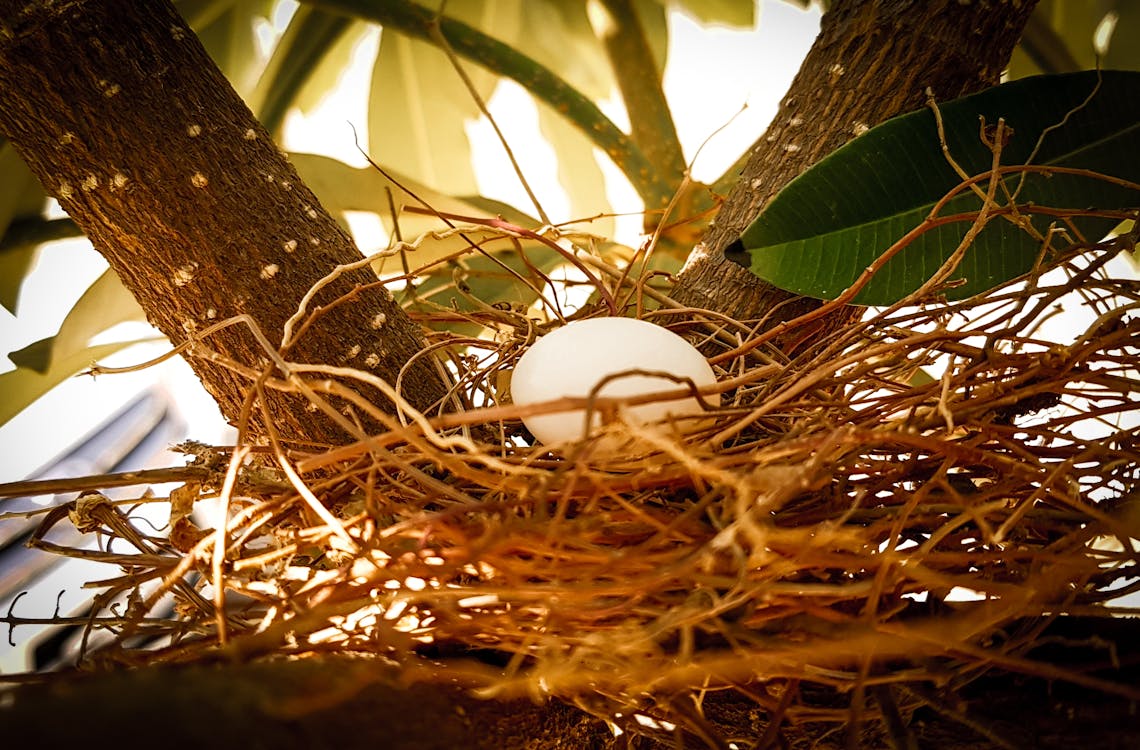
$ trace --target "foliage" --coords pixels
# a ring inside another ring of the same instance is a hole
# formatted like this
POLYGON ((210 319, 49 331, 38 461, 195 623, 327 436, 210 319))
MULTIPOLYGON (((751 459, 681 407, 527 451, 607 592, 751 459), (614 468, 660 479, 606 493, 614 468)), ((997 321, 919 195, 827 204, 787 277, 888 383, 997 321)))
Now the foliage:
POLYGON ((1135 0, 1042 0, 1037 7, 1010 62, 1009 72, 1012 79, 1040 73, 1062 73, 1099 67, 1106 69, 1140 70, 1140 49, 1129 41, 1140 38, 1140 3, 1135 0))
MULTIPOLYGON (((5 238, 14 222, 37 215, 46 199, 42 189, 30 171, 21 160, 10 143, 0 137, 0 239, 5 238)), ((36 247, 32 242, 21 245, 10 247, 0 243, 0 304, 14 315, 18 298, 20 285, 32 262, 36 247)))
POLYGON ((1140 85, 1140 73, 1107 71, 1032 77, 937 106, 937 111, 920 111, 891 119, 839 149, 789 184, 745 231, 741 242, 750 257, 741 258, 757 275, 782 288, 807 296, 834 299, 861 279, 866 269, 876 268, 852 300, 864 304, 890 305, 923 287, 966 243, 971 245, 944 282, 946 297, 958 299, 977 294, 1029 271, 1044 248, 1051 245, 1050 224, 1068 231, 1076 241, 1097 241, 1122 220, 1121 210, 1140 205, 1140 85), (899 251, 882 263, 888 248, 899 251))

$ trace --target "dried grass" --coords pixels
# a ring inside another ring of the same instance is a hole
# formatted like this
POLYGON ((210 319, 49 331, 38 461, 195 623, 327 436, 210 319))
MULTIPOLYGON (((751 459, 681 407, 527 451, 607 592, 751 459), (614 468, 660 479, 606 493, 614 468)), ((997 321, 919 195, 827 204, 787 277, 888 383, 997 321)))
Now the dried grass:
MULTIPOLYGON (((679 697, 733 687, 777 717, 845 721, 847 710, 812 705, 796 686, 812 683, 859 695, 894 683, 954 690, 993 666, 1066 679, 1137 699, 1138 688, 1033 661, 1030 653, 1045 625, 1061 615, 1129 615, 1112 601, 1137 588, 1137 403, 1140 282, 1108 277, 1103 266, 1135 238, 1124 238, 1057 253, 1030 277, 961 303, 913 299, 820 338, 809 315, 780 330, 809 342, 790 360, 770 345, 761 325, 674 306, 642 278, 627 278, 596 256, 579 254, 627 307, 700 342, 716 366, 723 403, 696 432, 685 434, 675 425, 627 426, 619 404, 586 400, 610 417, 606 439, 633 438, 630 450, 598 454, 592 441, 558 453, 528 443, 519 417, 529 411, 505 401, 499 378, 535 332, 516 311, 483 312, 478 320, 501 331, 498 341, 466 339, 444 331, 455 311, 425 312, 432 353, 453 367, 457 385, 445 412, 424 416, 402 403, 396 418, 373 405, 399 391, 356 370, 289 363, 267 345, 276 369, 265 372, 230 363, 259 387, 294 390, 356 430, 328 399, 337 396, 389 429, 325 451, 301 451, 268 438, 228 447, 184 446, 197 456, 169 497, 171 525, 164 533, 139 530, 122 507, 93 492, 46 514, 32 544, 62 554, 104 560, 119 572, 100 584, 103 603, 126 602, 87 623, 116 633, 116 643, 87 656, 135 665, 329 652, 377 655, 401 664, 413 680, 461 681, 488 696, 561 695, 601 713, 632 706, 699 728, 679 697), (1070 341, 1059 340, 1049 324, 1059 305, 1079 300, 1092 322, 1070 341), (61 549, 50 542, 54 526, 68 523, 102 537, 101 551, 61 549), (356 381, 358 394, 327 379, 331 374, 356 381), (173 599, 173 617, 155 614, 173 599)), ((186 355, 211 356, 207 331, 186 355)), ((886 717, 922 702, 911 691, 886 717)))

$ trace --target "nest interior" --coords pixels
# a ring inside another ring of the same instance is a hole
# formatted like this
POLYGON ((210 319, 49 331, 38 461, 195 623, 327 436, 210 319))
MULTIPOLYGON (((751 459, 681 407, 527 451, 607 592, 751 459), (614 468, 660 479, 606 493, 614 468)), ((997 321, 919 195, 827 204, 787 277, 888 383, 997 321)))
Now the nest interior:
MULTIPOLYGON (((530 336, 514 310, 495 319, 466 317, 498 335, 478 337, 448 329, 455 310, 422 311, 434 353, 451 368, 456 407, 425 415, 402 408, 395 417, 373 405, 392 395, 361 376, 353 408, 388 427, 324 451, 284 445, 271 435, 230 446, 183 445, 194 456, 176 489, 119 502, 93 491, 47 513, 31 544, 53 552, 99 560, 119 571, 99 584, 103 610, 88 627, 114 636, 84 656, 90 663, 151 664, 333 653, 383 658, 417 681, 458 681, 488 698, 561 696, 611 719, 631 706, 662 721, 686 721, 676 697, 731 688, 767 712, 805 721, 846 722, 850 708, 812 703, 810 684, 860 703, 867 686, 911 686, 891 711, 912 711, 930 691, 954 692, 994 666, 1033 673, 1042 668, 1032 655, 1044 626, 1064 614, 1129 615, 1118 599, 1137 590, 1137 367, 1140 284, 1105 272, 1128 237, 1057 254, 1028 276, 968 301, 911 300, 826 331, 812 313, 781 328, 782 347, 760 321, 733 321, 699 310, 678 310, 646 280, 591 261, 626 313, 660 323, 698 343, 716 368, 721 401, 694 426, 628 424, 623 403, 588 401, 608 419, 600 436, 560 450, 532 443, 519 418, 528 411, 505 398, 502 379, 530 336), (52 542, 54 527, 68 523, 100 537, 98 550, 64 548, 52 542), (169 503, 170 525, 160 533, 131 521, 134 504, 169 503), (1056 309, 1077 301, 1088 323, 1067 341, 1051 326, 1056 309)), ((1137 699, 1137 689, 1073 671, 1065 679, 1137 699)), ((208 356, 208 338, 188 356, 208 356)))

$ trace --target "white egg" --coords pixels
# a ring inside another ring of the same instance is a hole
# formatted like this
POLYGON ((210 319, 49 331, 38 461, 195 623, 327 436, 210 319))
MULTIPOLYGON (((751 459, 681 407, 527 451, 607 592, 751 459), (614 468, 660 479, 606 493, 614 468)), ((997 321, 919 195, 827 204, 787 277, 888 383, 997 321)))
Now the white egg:
MULTIPOLYGON (((519 359, 511 377, 511 390, 515 404, 526 405, 555 400, 564 397, 586 397, 607 376, 633 370, 657 371, 692 380, 698 388, 715 383, 714 372, 701 353, 681 337, 655 324, 630 318, 608 317, 572 322, 540 338, 519 359)), ((584 409, 523 417, 523 422, 539 441, 548 445, 583 438, 587 433, 584 409)), ((685 383, 658 376, 631 374, 612 379, 597 392, 600 397, 625 397, 672 391, 685 387, 685 383)), ((697 398, 692 396, 680 399, 648 403, 629 407, 626 418, 635 423, 650 423, 673 417, 700 413, 704 410, 697 398)), ((589 429, 599 426, 601 416, 594 412, 589 429)), ((704 397, 711 405, 720 402, 716 394, 704 397)))

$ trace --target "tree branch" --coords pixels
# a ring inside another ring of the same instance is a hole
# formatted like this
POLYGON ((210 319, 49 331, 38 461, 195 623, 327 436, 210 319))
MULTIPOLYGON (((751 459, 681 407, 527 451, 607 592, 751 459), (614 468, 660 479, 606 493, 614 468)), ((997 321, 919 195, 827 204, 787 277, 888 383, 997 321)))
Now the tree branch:
MULTIPOLYGON (((686 167, 683 151, 670 110, 662 89, 661 73, 657 67, 635 7, 631 0, 603 0, 608 21, 595 30, 602 41, 616 78, 631 125, 631 137, 657 171, 669 185, 679 186, 686 167)), ((662 208, 671 196, 665 196, 665 202, 648 208, 662 208)))
MULTIPOLYGON (((0 0, 0 131, 9 138, 50 195, 55 196, 142 305, 152 323, 177 345, 217 322, 246 314, 274 346, 280 344, 286 322, 308 290, 335 268, 361 259, 351 239, 324 209, 223 76, 168 0, 81 0, 65 3, 0 0)), ((405 368, 406 398, 423 411, 442 401, 447 387, 430 360, 414 356, 424 348, 420 328, 409 319, 387 291, 376 287, 323 315, 287 353, 293 361, 352 366, 393 383, 405 368)), ((309 400, 290 393, 271 393, 265 401, 275 427, 284 440, 338 444, 348 437, 332 418, 308 410, 309 400)), ((211 360, 190 356, 190 364, 230 421, 239 420, 251 382, 211 360)), ((261 370, 268 356, 248 329, 238 324, 217 332, 205 343, 222 358, 261 370)), ((314 305, 325 305, 377 280, 366 269, 345 274, 321 292, 314 305)), ((378 406, 392 412, 396 406, 376 393, 378 406)), ((255 416, 254 429, 266 429, 255 416)))
MULTIPOLYGON (((962 3, 955 0, 837 0, 823 17, 821 31, 765 135, 754 144, 744 170, 703 241, 693 251, 671 295, 682 305, 707 307, 741 320, 757 319, 774 310, 765 326, 771 327, 816 308, 819 303, 774 288, 723 257, 723 249, 736 239, 781 188, 811 165, 867 129, 891 117, 923 106, 928 86, 939 100, 949 100, 997 84, 1035 2, 988 2, 962 3)), ((838 325, 852 313, 848 312, 831 322, 838 325)))
MULTIPOLYGON (((73 747, 94 742, 132 747, 154 742, 185 748, 306 748, 380 747, 399 750, 565 748, 725 748, 709 742, 729 737, 742 747, 756 747, 761 738, 777 739, 777 747, 836 749, 845 745, 836 719, 845 715, 852 696, 808 685, 745 686, 745 694, 727 689, 704 694, 699 711, 704 737, 681 730, 634 738, 632 732, 650 733, 625 711, 626 733, 617 737, 603 720, 557 700, 480 700, 462 685, 410 681, 389 660, 331 654, 313 658, 155 667, 90 674, 67 673, 36 677, 41 684, 17 685, 0 705, 5 740, 12 746, 73 747)), ((1138 734, 1131 700, 1050 679, 989 669, 966 685, 942 686, 951 675, 934 671, 925 679, 884 683, 909 705, 891 728, 871 715, 865 716, 856 747, 885 747, 909 735, 919 747, 949 750, 1007 750, 1011 748, 1135 748, 1138 734)), ((1133 684, 1140 678, 1135 619, 1060 618, 1043 635, 1040 656, 1083 673, 1100 674, 1120 684, 1133 684)), ((445 656, 434 663, 444 676, 457 662, 445 656)))

